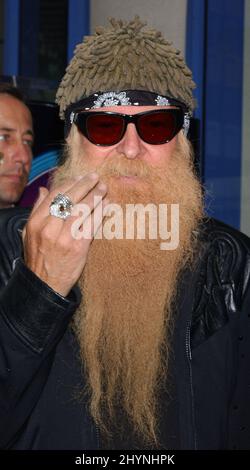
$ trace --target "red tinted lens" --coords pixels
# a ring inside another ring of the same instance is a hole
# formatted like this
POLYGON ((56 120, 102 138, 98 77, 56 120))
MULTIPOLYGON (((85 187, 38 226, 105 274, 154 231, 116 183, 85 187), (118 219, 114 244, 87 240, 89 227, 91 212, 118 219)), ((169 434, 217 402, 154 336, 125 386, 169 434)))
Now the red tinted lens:
POLYGON ((165 143, 173 138, 175 134, 177 126, 177 117, 174 109, 167 112, 155 112, 151 114, 146 114, 139 117, 138 122, 138 132, 141 138, 146 142, 150 144, 161 144, 165 143))
POLYGON ((108 114, 97 114, 99 113, 88 116, 86 123, 86 128, 87 136, 91 142, 97 145, 113 145, 117 143, 121 138, 123 133, 124 127, 124 122, 122 117, 120 116, 108 114))

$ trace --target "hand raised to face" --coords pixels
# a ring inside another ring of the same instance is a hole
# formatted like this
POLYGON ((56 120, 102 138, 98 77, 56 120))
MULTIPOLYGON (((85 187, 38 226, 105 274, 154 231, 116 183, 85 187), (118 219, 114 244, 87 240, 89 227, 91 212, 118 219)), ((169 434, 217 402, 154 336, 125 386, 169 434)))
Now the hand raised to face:
POLYGON ((85 266, 89 249, 91 242, 99 228, 93 225, 94 214, 98 207, 95 203, 95 196, 99 196, 98 200, 103 202, 104 207, 106 202, 105 198, 107 191, 107 186, 99 181, 98 175, 94 173, 90 173, 83 177, 69 181, 50 192, 45 188, 40 188, 40 195, 33 209, 23 232, 24 256, 25 263, 34 273, 54 290, 63 296, 67 296, 72 287, 78 280, 85 266), (91 218, 91 226, 92 228, 91 237, 78 239, 74 238, 71 231, 72 223, 76 220, 76 216, 72 215, 64 219, 50 215, 50 205, 58 193, 64 194, 71 200, 73 205, 78 204, 87 204, 91 213, 87 216, 86 223, 89 223, 88 218, 91 218))

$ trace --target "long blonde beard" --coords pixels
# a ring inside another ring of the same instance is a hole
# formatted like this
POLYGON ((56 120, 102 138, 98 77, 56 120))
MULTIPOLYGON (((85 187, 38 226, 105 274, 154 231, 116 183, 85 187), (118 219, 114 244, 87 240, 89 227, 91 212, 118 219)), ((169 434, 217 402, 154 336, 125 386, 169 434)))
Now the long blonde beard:
MULTIPOLYGON (((178 203, 180 207, 180 246, 174 251, 160 251, 160 240, 94 240, 91 246, 86 266, 79 282, 84 297, 77 312, 75 324, 90 401, 90 413, 105 436, 111 436, 113 424, 118 421, 117 410, 122 410, 136 437, 146 445, 159 446, 157 410, 159 404, 158 400, 161 389, 167 382, 168 363, 171 340, 171 325, 174 320, 172 315, 177 289, 177 281, 185 265, 192 262, 195 244, 195 230, 203 214, 201 187, 193 172, 191 150, 187 141, 180 133, 176 150, 164 168, 149 168, 144 162, 127 160, 123 154, 95 169, 109 185, 109 200, 124 205, 128 203, 178 203), (113 176, 118 174, 136 174, 141 176, 141 183, 136 190, 125 184, 124 186, 113 176)), ((63 168, 59 169, 54 181, 54 186, 69 176, 94 170, 88 165, 82 164, 82 157, 74 159, 74 165, 68 158, 63 168)), ((120 432, 125 434, 126 430, 121 427, 120 432)))

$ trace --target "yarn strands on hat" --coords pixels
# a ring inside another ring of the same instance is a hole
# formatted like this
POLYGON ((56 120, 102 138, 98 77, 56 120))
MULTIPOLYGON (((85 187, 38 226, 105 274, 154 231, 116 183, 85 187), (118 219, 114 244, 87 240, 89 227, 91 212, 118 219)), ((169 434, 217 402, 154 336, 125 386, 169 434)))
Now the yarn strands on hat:
POLYGON ((71 104, 98 91, 103 92, 112 90, 118 92, 125 89, 150 91, 180 100, 192 111, 195 106, 192 91, 195 87, 192 77, 192 73, 186 65, 180 51, 174 48, 172 44, 165 39, 160 32, 153 29, 145 29, 145 25, 137 15, 132 21, 128 22, 120 20, 110 19, 110 26, 97 28, 95 35, 85 37, 82 43, 76 46, 75 53, 68 67, 57 92, 56 100, 60 107, 60 115, 63 120, 66 108, 71 104))

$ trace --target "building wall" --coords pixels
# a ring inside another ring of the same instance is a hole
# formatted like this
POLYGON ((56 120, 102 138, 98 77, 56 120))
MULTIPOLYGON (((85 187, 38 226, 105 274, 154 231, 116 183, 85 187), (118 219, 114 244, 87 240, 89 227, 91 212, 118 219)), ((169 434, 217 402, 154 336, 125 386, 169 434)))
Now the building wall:
POLYGON ((0 74, 2 73, 3 65, 3 52, 4 34, 4 0, 0 0, 0 74))
POLYGON ((91 0, 90 4, 91 14, 90 25, 92 33, 96 26, 107 24, 107 18, 111 16, 112 17, 128 20, 133 18, 136 14, 140 16, 142 20, 147 21, 151 26, 160 30, 168 40, 173 41, 174 45, 184 53, 185 53, 186 18, 187 0, 114 0, 91 0))
POLYGON ((245 8, 244 41, 244 57, 243 80, 243 105, 242 128, 242 167, 241 190, 241 230, 250 236, 250 131, 249 133, 250 125, 250 0, 245 0, 245 8))

